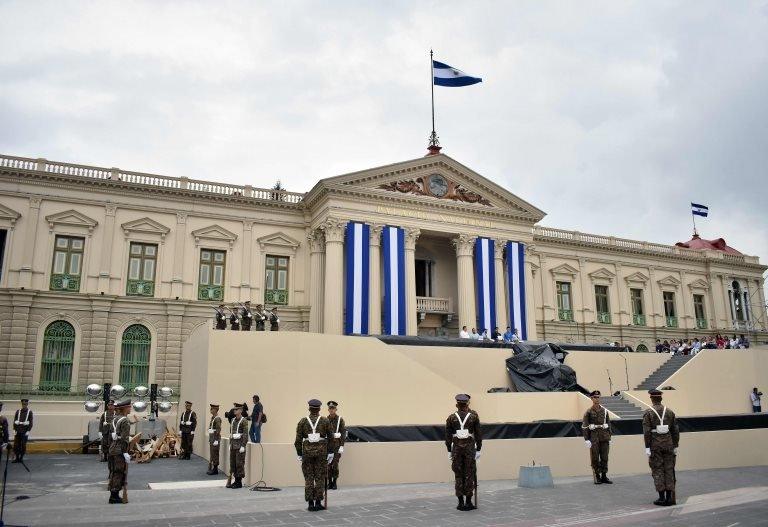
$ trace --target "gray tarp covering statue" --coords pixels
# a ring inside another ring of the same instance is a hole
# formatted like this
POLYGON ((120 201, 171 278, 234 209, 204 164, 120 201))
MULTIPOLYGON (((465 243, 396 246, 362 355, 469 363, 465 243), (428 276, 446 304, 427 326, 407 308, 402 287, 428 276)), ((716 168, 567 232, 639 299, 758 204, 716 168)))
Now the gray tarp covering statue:
POLYGON ((515 387, 518 392, 534 392, 579 391, 575 371, 570 367, 562 363, 558 358, 564 357, 568 354, 555 344, 547 343, 515 343, 513 347, 515 354, 510 358, 506 360, 507 371, 515 387))

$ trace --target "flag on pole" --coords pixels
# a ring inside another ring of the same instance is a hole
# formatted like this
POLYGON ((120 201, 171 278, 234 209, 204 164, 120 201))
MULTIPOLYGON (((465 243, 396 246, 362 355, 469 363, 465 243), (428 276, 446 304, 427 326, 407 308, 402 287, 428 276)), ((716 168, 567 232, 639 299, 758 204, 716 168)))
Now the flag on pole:
POLYGON ((460 87, 467 86, 482 82, 482 78, 472 76, 458 69, 438 61, 433 60, 433 84, 438 86, 451 87, 460 87))
POLYGON ((704 217, 708 217, 708 207, 704 205, 693 203, 691 203, 692 210, 692 214, 704 217))

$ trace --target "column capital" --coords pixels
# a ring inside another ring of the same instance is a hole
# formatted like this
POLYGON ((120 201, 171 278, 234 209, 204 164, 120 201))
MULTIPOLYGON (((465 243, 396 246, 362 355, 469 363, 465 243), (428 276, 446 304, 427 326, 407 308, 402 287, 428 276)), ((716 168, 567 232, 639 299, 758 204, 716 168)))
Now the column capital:
POLYGON ((310 249, 310 253, 322 253, 325 247, 324 232, 320 229, 315 229, 307 233, 307 238, 309 245, 310 249))
POLYGON ((404 233, 404 240, 405 250, 415 250, 415 246, 418 239, 420 235, 420 229, 412 227, 403 227, 404 233))
POLYGON ((177 220, 177 224, 186 224, 186 222, 188 214, 185 212, 177 212, 176 214, 177 220))
POLYGON ((115 216, 117 208, 117 205, 113 203, 106 203, 105 206, 105 214, 108 216, 115 216))
POLYGON ((244 232, 245 231, 251 231, 253 226, 254 222, 253 220, 242 220, 244 232))
POLYGON ((323 231, 326 244, 331 243, 343 243, 347 222, 338 218, 329 217, 318 227, 323 231))
POLYGON ((377 223, 369 223, 370 231, 369 245, 372 247, 379 247, 381 243, 381 234, 385 225, 377 223))
POLYGON ((34 196, 33 196, 29 198, 29 206, 32 208, 39 209, 41 205, 42 199, 42 198, 34 196))
POLYGON ((504 251, 506 247, 506 240, 494 239, 494 259, 499 260, 503 260, 504 251))
POLYGON ((459 234, 458 236, 452 239, 452 243, 455 249, 458 256, 472 256, 476 239, 478 237, 471 235, 463 234, 459 234))

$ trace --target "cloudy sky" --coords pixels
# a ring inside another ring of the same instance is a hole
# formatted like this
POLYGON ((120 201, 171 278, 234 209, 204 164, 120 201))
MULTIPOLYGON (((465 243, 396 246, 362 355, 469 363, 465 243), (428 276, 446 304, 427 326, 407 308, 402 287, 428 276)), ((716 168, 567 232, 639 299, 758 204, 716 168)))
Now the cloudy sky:
POLYGON ((690 200, 710 205, 711 217, 698 223, 703 237, 724 236, 731 245, 768 263, 768 96, 768 1, 506 2, 363 2, 193 2, 37 2, 0 0, 0 153, 269 187, 278 179, 290 190, 307 191, 317 179, 422 156, 430 129, 428 49, 435 48, 437 59, 484 78, 482 84, 460 89, 436 88, 437 126, 444 152, 546 211, 545 225, 666 243, 689 239, 691 232, 690 200))

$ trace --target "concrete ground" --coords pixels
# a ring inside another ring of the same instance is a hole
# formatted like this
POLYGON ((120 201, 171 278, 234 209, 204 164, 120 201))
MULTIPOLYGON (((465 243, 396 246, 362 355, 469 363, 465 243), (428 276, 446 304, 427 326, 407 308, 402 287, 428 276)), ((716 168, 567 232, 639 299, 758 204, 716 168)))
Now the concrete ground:
POLYGON ((206 462, 198 457, 190 461, 157 460, 145 465, 132 464, 129 469, 129 505, 107 505, 106 466, 93 456, 40 454, 28 456, 29 474, 18 464, 9 465, 5 513, 6 526, 18 525, 139 527, 144 526, 188 527, 199 526, 376 526, 522 526, 719 526, 726 527, 768 525, 768 466, 678 472, 678 505, 674 507, 656 507, 650 503, 656 497, 649 474, 614 476, 614 485, 594 486, 589 478, 558 479, 554 489, 520 489, 514 480, 481 482, 479 510, 469 512, 456 512, 452 484, 421 484, 344 487, 342 471, 341 489, 329 493, 329 511, 306 512, 302 488, 287 488, 277 492, 253 492, 248 489, 234 490, 224 488, 224 479, 205 476, 206 462))

